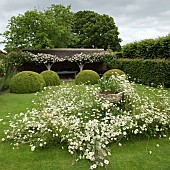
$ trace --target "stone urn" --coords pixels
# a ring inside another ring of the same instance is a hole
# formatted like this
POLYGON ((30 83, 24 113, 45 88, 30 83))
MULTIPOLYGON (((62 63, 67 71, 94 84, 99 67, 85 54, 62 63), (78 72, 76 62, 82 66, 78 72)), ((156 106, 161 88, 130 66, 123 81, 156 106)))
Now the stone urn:
POLYGON ((123 92, 120 92, 114 93, 111 91, 101 91, 100 93, 99 91, 99 96, 98 97, 102 100, 100 101, 106 102, 107 101, 111 102, 118 103, 120 102, 123 96, 123 92))

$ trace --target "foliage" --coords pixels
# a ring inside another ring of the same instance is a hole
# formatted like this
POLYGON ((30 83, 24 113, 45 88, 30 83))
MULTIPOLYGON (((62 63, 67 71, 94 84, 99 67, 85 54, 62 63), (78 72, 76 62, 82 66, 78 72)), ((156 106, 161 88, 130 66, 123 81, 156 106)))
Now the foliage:
POLYGON ((12 77, 16 74, 16 70, 14 65, 16 65, 11 61, 14 60, 10 58, 9 55, 1 55, 0 58, 0 91, 3 91, 8 89, 9 87, 9 83, 12 77))
POLYGON ((0 78, 4 75, 5 69, 5 65, 3 61, 3 60, 0 59, 0 78))
POLYGON ((103 51, 105 52, 95 53, 91 53, 87 54, 85 53, 75 54, 67 59, 70 62, 76 62, 78 65, 80 69, 80 71, 82 71, 85 64, 88 63, 99 62, 103 62, 107 59, 105 58, 109 59, 110 57, 111 56, 112 56, 110 52, 107 52, 103 51))
POLYGON ((4 62, 7 68, 10 67, 17 70, 18 67, 25 63, 33 61, 31 60, 32 59, 28 57, 28 54, 19 50, 15 50, 17 51, 13 51, 9 53, 8 52, 8 56, 7 54, 4 60, 4 62))
MULTIPOLYGON (((132 169, 135 167, 138 169, 159 169, 160 166, 163 169, 168 169, 169 165, 170 156, 169 152, 170 148, 169 141, 170 143, 170 137, 168 140, 168 135, 164 138, 161 137, 152 139, 150 138, 139 140, 141 139, 135 139, 127 141, 120 141, 114 142, 108 146, 110 149, 112 155, 107 158, 110 162, 106 170, 120 169, 132 169), (149 153, 152 152, 152 154, 149 153)), ((72 155, 68 152, 66 145, 60 143, 55 146, 49 148, 43 149, 38 149, 32 153, 29 148, 28 144, 22 144, 20 148, 13 150, 11 145, 7 142, 0 142, 0 151, 1 169, 5 169, 12 170, 16 169, 16 166, 22 169, 39 169, 44 169, 81 170, 85 170, 89 169, 89 161, 87 160, 76 161, 76 154, 72 155), (40 157, 42 161, 37 161, 40 157)), ((11 120, 13 116, 17 113, 25 113, 27 109, 37 108, 37 105, 34 104, 37 99, 39 95, 35 95, 34 93, 28 94, 18 94, 10 93, 7 91, 0 95, 0 140, 5 137, 4 130, 9 128, 8 120, 11 120), (1 122, 2 118, 4 120, 1 122)), ((140 96, 147 96, 151 102, 157 101, 158 89, 145 86, 141 85, 135 85, 135 89, 140 93, 140 96)), ((170 90, 166 90, 168 93, 168 97, 170 94, 170 90)), ((106 168, 102 167, 97 169, 103 170, 106 168)), ((70 81, 69 84, 70 87, 70 81)))
POLYGON ((12 52, 11 52, 6 55, 2 56, 0 56, 0 67, 1 73, 0 71, 0 76, 4 76, 8 74, 9 72, 9 70, 13 70, 15 72, 17 71, 18 67, 25 63, 30 62, 32 61, 30 57, 28 57, 27 53, 23 52, 19 50, 17 50, 12 52))
POLYGON ((131 59, 120 59, 116 60, 112 60, 111 64, 109 64, 109 68, 117 68, 122 70, 128 75, 129 75, 130 80, 137 82, 135 83, 140 83, 146 85, 157 86, 162 85, 165 87, 170 87, 170 61, 168 60, 153 60, 131 59))
POLYGON ((2 60, 5 56, 5 54, 1 52, 0 53, 0 60, 2 60))
POLYGON ((78 159, 87 159, 91 161, 90 169, 94 169, 99 166, 103 166, 107 167, 109 163, 107 156, 111 154, 107 145, 116 141, 120 143, 123 140, 128 140, 135 137, 139 138, 147 137, 151 138, 156 136, 163 137, 169 131, 170 117, 169 113, 170 111, 169 98, 164 90, 160 89, 157 98, 160 102, 156 104, 149 100, 147 96, 139 97, 130 83, 125 78, 121 84, 123 94, 124 93, 131 98, 132 104, 131 110, 123 110, 119 108, 119 106, 109 102, 102 102, 98 97, 100 88, 96 86, 69 86, 71 85, 60 86, 53 88, 50 87, 45 89, 44 93, 40 94, 40 103, 41 109, 26 110, 28 112, 14 115, 13 119, 9 121, 9 129, 4 131, 6 138, 2 138, 2 141, 7 140, 12 140, 14 148, 18 148, 21 143, 28 143, 32 151, 40 147, 40 148, 50 146, 58 143, 62 144, 63 142, 68 145, 68 150, 71 154, 76 153, 78 154, 78 159))
POLYGON ((46 68, 49 70, 51 69, 52 65, 56 62, 61 62, 65 61, 68 57, 67 56, 61 57, 55 55, 42 53, 34 54, 30 52, 24 52, 26 57, 33 62, 37 63, 41 63, 45 64, 46 68))
POLYGON ((121 49, 120 44, 121 40, 118 36, 119 34, 117 26, 116 26, 113 18, 105 14, 101 15, 92 11, 80 11, 75 13, 71 12, 71 6, 55 5, 53 4, 45 10, 41 11, 35 10, 27 11, 23 14, 17 16, 13 16, 9 21, 7 28, 3 35, 5 39, 6 46, 5 47, 7 51, 11 51, 15 49, 36 49, 59 48, 64 48, 68 47, 77 48, 102 48, 106 49, 109 47, 114 51, 120 51, 121 49))
POLYGON ((113 92, 111 93, 115 93, 119 92, 120 89, 118 88, 120 88, 118 82, 115 81, 114 76, 111 76, 107 79, 106 80, 103 76, 99 81, 99 83, 98 83, 102 92, 109 91, 113 92))
POLYGON ((72 39, 72 24, 73 14, 71 11, 71 6, 68 6, 66 7, 62 5, 54 5, 54 4, 49 7, 48 8, 45 12, 45 17, 47 18, 47 22, 46 25, 48 26, 49 38, 52 41, 53 47, 57 48, 61 48, 66 47, 71 43, 72 39))
POLYGON ((7 56, 3 54, 0 53, 0 78, 4 76, 6 71, 6 62, 5 64, 6 58, 7 56))
POLYGON ((105 52, 98 52, 84 53, 82 52, 78 54, 75 54, 71 56, 57 56, 52 54, 48 54, 42 53, 34 54, 30 52, 25 52, 25 56, 31 60, 33 62, 40 63, 44 63, 46 66, 48 70, 50 70, 52 66, 55 62, 62 62, 66 61, 71 62, 76 62, 78 65, 80 69, 81 72, 85 63, 102 62, 109 59, 109 58, 113 58, 113 55, 111 53, 105 52))
POLYGON ((116 59, 117 58, 122 58, 123 56, 122 57, 122 52, 113 52, 113 53, 116 59))
POLYGON ((125 74, 122 70, 116 69, 112 69, 107 71, 103 74, 103 78, 105 79, 109 79, 112 75, 116 76, 125 75, 125 74))
POLYGON ((5 44, 6 42, 6 47, 5 45, 6 50, 10 51, 13 49, 19 49, 17 48, 24 49, 22 48, 29 49, 35 49, 65 47, 69 44, 71 33, 72 12, 70 12, 70 6, 66 7, 65 7, 61 5, 52 5, 42 12, 37 10, 28 11, 23 14, 24 15, 13 16, 10 20, 7 27, 7 31, 3 34, 6 39, 5 44))
POLYGON ((25 63, 32 62, 39 63, 37 64, 41 63, 45 64, 46 68, 49 70, 51 69, 52 65, 56 62, 62 62, 66 61, 71 62, 75 62, 79 65, 80 69, 81 72, 85 63, 102 62, 110 61, 111 60, 115 58, 115 57, 114 53, 106 52, 108 51, 98 52, 98 53, 96 52, 75 54, 71 56, 57 56, 52 54, 48 54, 42 53, 34 54, 30 52, 23 52, 19 50, 9 53, 5 58, 4 61, 5 68, 11 67, 12 68, 17 70, 19 66, 23 65, 25 63))
POLYGON ((31 62, 31 60, 28 56, 27 53, 25 53, 19 50, 15 50, 17 51, 13 51, 4 56, 1 61, 2 61, 3 68, 2 77, 0 81, 0 90, 5 90, 9 88, 9 83, 12 77, 17 73, 17 69, 25 63, 31 62))
POLYGON ((18 73, 12 77, 11 81, 10 82, 10 92, 15 93, 32 93, 37 92, 42 90, 45 85, 45 82, 43 78, 40 74, 30 71, 24 71, 19 73, 18 73))
POLYGON ((97 84, 100 78, 97 72, 96 72, 92 70, 84 70, 80 72, 76 75, 75 80, 75 82, 77 85, 82 84, 88 84, 86 85, 90 84, 92 85, 97 84))
MULTIPOLYGON (((135 113, 137 110, 138 106, 139 103, 140 105, 140 99, 138 95, 139 94, 136 94, 134 89, 132 85, 127 78, 128 77, 124 74, 119 74, 117 73, 112 75, 106 79, 105 77, 102 77, 99 82, 99 86, 101 90, 101 95, 98 96, 103 98, 100 99, 107 103, 108 101, 111 103, 110 106, 114 104, 122 111, 129 112, 129 111, 135 113), (104 93, 103 91, 104 89, 104 93), (138 101, 138 104, 137 103, 138 101)), ((116 112, 112 113, 118 115, 121 112, 114 113, 116 112)), ((109 105, 108 106, 109 108, 109 105)))
POLYGON ((120 51, 121 47, 120 45, 121 39, 119 38, 118 37, 119 34, 117 26, 116 26, 113 18, 109 16, 104 14, 102 15, 97 13, 93 11, 78 11, 78 12, 74 14, 74 21, 73 30, 75 34, 75 40, 76 38, 75 46, 79 48, 102 48, 106 49, 109 47, 114 51, 120 51))
POLYGON ((47 70, 40 73, 40 76, 41 74, 44 80, 45 80, 46 86, 55 86, 60 85, 60 79, 57 73, 53 71, 49 70, 47 70))
POLYGON ((129 58, 133 59, 137 58, 148 59, 154 59, 158 58, 163 59, 170 59, 170 35, 168 35, 164 37, 160 37, 156 39, 147 39, 137 42, 130 43, 123 46, 122 49, 123 57, 125 58, 129 58))
POLYGON ((9 67, 8 70, 6 70, 4 75, 0 78, 0 91, 3 91, 8 89, 9 87, 10 81, 12 77, 16 74, 16 70, 14 70, 9 67))

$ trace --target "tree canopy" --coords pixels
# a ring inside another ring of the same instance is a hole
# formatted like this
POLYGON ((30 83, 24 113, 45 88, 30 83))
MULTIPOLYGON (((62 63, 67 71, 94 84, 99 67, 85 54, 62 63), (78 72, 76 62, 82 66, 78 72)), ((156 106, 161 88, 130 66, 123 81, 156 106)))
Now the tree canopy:
POLYGON ((67 47, 69 43, 71 32, 72 13, 70 10, 70 6, 66 7, 65 7, 61 5, 52 5, 44 11, 43 12, 35 10, 25 12, 23 15, 13 16, 10 20, 7 27, 8 30, 4 33, 4 35, 6 39, 6 48, 9 52, 12 49, 20 48, 21 49, 25 48, 28 49, 34 49, 55 48, 60 48, 67 47))
POLYGON ((113 18, 107 15, 101 15, 92 11, 80 11, 76 13, 71 12, 71 6, 55 5, 53 4, 45 10, 41 11, 35 10, 27 11, 23 14, 17 16, 13 16, 9 21, 7 28, 3 35, 5 38, 5 48, 7 51, 11 51, 15 49, 36 49, 59 48, 65 48, 69 47, 76 48, 102 48, 107 49, 108 47, 114 51, 120 51, 120 44, 121 40, 118 36, 119 34, 118 29, 114 22, 113 18))
POLYGON ((118 29, 115 24, 113 18, 107 15, 101 15, 92 11, 80 11, 74 14, 74 19, 73 30, 77 38, 76 46, 78 47, 97 48, 102 48, 107 49, 108 47, 112 49, 114 51, 119 51, 120 49, 120 45, 121 39, 119 38, 118 37, 119 34, 118 29))

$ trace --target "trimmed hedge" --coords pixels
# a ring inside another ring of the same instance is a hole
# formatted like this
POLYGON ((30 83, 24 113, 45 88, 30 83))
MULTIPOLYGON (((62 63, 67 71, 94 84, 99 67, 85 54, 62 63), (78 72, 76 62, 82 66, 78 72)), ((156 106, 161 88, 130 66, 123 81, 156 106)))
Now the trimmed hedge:
POLYGON ((162 85, 165 87, 169 88, 170 86, 170 61, 168 60, 154 60, 132 59, 120 59, 116 60, 112 60, 112 64, 111 64, 108 66, 110 69, 115 68, 117 68, 123 71, 128 75, 130 76, 130 80, 137 82, 135 83, 140 83, 146 85, 150 85, 155 86, 162 85))
POLYGON ((32 93, 41 91, 45 85, 45 82, 42 76, 39 74, 35 72, 29 71, 23 71, 19 73, 18 73, 12 77, 12 78, 9 85, 10 91, 10 92, 15 93, 32 93))
POLYGON ((44 79, 47 87, 48 86, 55 86, 60 85, 60 79, 57 73, 53 71, 49 70, 47 70, 40 73, 40 76, 41 74, 44 79))
POLYGON ((75 82, 75 84, 80 85, 78 84, 83 84, 90 85, 97 84, 100 78, 100 77, 97 72, 96 72, 92 70, 84 70, 80 72, 76 75, 75 82))
POLYGON ((122 52, 123 58, 128 58, 133 59, 137 58, 148 59, 170 59, 170 33, 169 35, 155 39, 147 39, 137 42, 129 43, 123 46, 122 48, 122 52))

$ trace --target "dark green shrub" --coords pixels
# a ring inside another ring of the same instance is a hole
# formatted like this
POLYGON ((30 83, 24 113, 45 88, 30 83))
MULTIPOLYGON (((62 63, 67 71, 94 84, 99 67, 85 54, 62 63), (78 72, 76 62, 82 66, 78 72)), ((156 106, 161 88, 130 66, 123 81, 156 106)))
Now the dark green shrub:
POLYGON ((46 83, 46 86, 55 86, 60 85, 60 79, 57 73, 53 71, 49 70, 47 70, 42 72, 41 71, 40 76, 41 74, 44 79, 46 83))
POLYGON ((122 54, 124 58, 137 58, 138 56, 138 52, 137 47, 138 49, 137 44, 137 42, 132 42, 134 43, 129 43, 123 46, 122 49, 122 54))
POLYGON ((103 74, 103 78, 108 79, 113 75, 115 76, 120 75, 126 74, 121 70, 119 69, 112 69, 107 71, 103 74))
POLYGON ((115 56, 115 58, 122 58, 123 56, 122 57, 122 52, 113 52, 115 56))
POLYGON ((92 70, 84 70, 80 72, 79 72, 76 77, 75 79, 75 83, 78 84, 85 84, 90 85, 88 84, 94 85, 92 84, 97 84, 100 78, 100 77, 97 72, 96 72, 92 70))
POLYGON ((109 68, 117 68, 122 70, 129 76, 129 80, 135 81, 136 83, 140 83, 146 85, 150 85, 155 86, 162 85, 165 87, 170 87, 170 62, 169 60, 165 60, 157 59, 156 60, 150 59, 145 60, 141 59, 119 59, 117 60, 113 60, 112 65, 109 65, 109 68))
POLYGON ((18 73, 11 78, 13 79, 11 79, 9 87, 10 87, 10 92, 15 93, 32 93, 37 92, 42 90, 45 85, 45 82, 42 76, 39 74, 35 72, 29 71, 25 71, 18 73))

